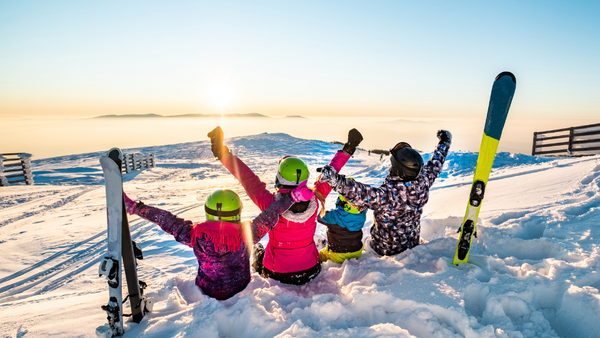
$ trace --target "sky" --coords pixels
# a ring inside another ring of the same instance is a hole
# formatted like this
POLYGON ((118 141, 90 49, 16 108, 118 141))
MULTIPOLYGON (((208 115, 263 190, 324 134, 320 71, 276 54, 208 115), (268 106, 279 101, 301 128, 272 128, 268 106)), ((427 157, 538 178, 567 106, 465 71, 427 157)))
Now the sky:
POLYGON ((512 71, 517 79, 517 89, 510 115, 517 119, 567 118, 593 119, 600 111, 600 3, 593 1, 511 1, 491 2, 469 1, 307 1, 297 2, 259 1, 130 1, 125 3, 116 1, 89 2, 73 1, 1 1, 0 6, 0 116, 92 116, 110 114, 260 113, 265 115, 443 117, 478 117, 485 114, 493 78, 502 71, 512 71))

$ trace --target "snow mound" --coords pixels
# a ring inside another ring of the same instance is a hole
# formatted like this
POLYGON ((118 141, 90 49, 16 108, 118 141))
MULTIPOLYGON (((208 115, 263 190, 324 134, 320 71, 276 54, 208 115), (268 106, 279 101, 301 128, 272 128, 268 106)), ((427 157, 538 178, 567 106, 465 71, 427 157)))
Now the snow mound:
MULTIPOLYGON (((155 309, 138 325, 127 320, 125 337, 560 337, 593 337, 600 329, 600 273, 600 227, 600 158, 545 158, 499 152, 486 192, 469 262, 455 267, 451 262, 457 242, 456 232, 463 219, 477 154, 451 151, 442 174, 434 184, 422 221, 422 245, 392 257, 381 257, 368 249, 360 259, 341 263, 325 262, 319 277, 304 286, 290 286, 254 275, 246 289, 227 301, 218 301, 204 295, 194 283, 197 265, 193 252, 147 221, 131 216, 130 225, 133 239, 143 247, 145 258, 139 262, 139 277, 148 284, 147 294, 156 298, 155 309)), ((88 337, 107 320, 100 306, 107 302, 106 281, 97 276, 98 264, 106 249, 106 215, 103 179, 98 160, 99 153, 87 153, 33 161, 36 185, 3 187, 0 191, 0 313, 2 337, 45 336, 88 337)), ((124 175, 124 188, 130 197, 172 212, 187 220, 204 220, 203 201, 215 189, 227 187, 239 193, 244 204, 243 218, 251 218, 259 212, 233 177, 213 158, 208 141, 203 141, 123 150, 127 152, 153 152, 157 158, 157 168, 124 175)), ((224 143, 235 153, 271 188, 279 159, 285 155, 301 156, 309 165, 311 178, 318 177, 317 168, 326 164, 341 145, 292 137, 286 134, 261 134, 227 139, 224 143)), ((388 159, 359 150, 341 172, 367 184, 380 185, 388 170, 388 159)), ((367 238, 374 219, 369 211, 363 237, 367 238)), ((334 192, 327 199, 326 208, 333 208, 337 196, 334 192)), ((325 228, 318 225, 315 238, 325 238, 325 228)))

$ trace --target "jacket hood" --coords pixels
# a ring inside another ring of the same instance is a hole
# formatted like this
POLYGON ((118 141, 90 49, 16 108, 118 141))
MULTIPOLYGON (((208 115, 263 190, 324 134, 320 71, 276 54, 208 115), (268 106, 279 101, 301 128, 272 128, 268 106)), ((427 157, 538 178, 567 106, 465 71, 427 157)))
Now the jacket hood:
POLYGON ((362 229, 365 223, 366 219, 367 209, 364 210, 358 214, 352 214, 347 212, 340 208, 336 208, 327 212, 323 217, 319 217, 319 222, 327 224, 336 224, 342 227, 346 228, 351 231, 357 231, 362 229))
POLYGON ((300 213, 295 213, 290 210, 288 210, 282 214, 283 218, 289 221, 297 223, 303 223, 307 221, 314 215, 318 208, 318 204, 316 198, 313 196, 310 201, 309 205, 305 211, 300 213))

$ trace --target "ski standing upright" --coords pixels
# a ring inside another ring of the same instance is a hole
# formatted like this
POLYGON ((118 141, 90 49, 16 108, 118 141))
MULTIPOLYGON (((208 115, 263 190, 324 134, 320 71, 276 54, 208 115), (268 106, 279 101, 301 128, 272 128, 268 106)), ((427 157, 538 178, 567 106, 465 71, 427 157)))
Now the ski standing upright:
POLYGON ((453 264, 457 265, 468 260, 469 253, 473 236, 476 236, 476 229, 477 221, 489 177, 499 142, 516 87, 516 78, 511 72, 502 72, 495 79, 492 89, 483 136, 481 144, 468 203, 464 219, 461 227, 459 230, 460 234, 457 247, 453 261, 453 264))
POLYGON ((121 151, 117 148, 113 148, 107 154, 100 157, 100 161, 105 178, 107 206, 107 224, 108 250, 99 267, 99 274, 107 277, 109 288, 109 303, 101 308, 107 312, 108 324, 96 328, 97 337, 110 338, 123 335, 123 302, 129 298, 132 312, 131 316, 134 322, 139 323, 146 312, 150 311, 153 305, 153 298, 143 297, 143 290, 147 285, 143 282, 138 280, 136 258, 143 259, 141 249, 131 238, 123 197, 121 166, 123 157, 121 151), (122 262, 124 267, 128 286, 128 295, 123 301, 122 296, 122 262))

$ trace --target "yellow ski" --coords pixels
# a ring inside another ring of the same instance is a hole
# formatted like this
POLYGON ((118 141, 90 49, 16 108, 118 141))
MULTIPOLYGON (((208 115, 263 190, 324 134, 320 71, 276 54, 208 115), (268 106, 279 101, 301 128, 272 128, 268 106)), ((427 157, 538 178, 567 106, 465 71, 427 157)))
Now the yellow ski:
POLYGON ((478 216, 493 163, 501 135, 516 87, 516 80, 514 75, 509 72, 502 72, 495 79, 492 89, 483 136, 475 171, 473 182, 465 215, 460 231, 459 241, 454 255, 453 264, 457 265, 468 260, 469 253, 473 236, 476 236, 476 228, 478 216))

